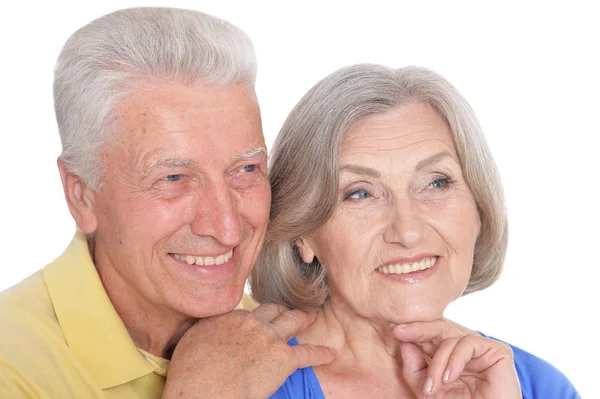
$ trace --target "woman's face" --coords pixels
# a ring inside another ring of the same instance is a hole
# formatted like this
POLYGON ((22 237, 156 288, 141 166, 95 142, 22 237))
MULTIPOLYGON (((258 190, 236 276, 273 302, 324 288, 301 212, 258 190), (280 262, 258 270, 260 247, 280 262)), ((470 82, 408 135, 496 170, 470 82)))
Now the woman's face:
POLYGON ((441 316, 447 305, 460 296, 466 287, 471 272, 475 242, 480 230, 480 220, 474 198, 464 178, 449 128, 445 120, 427 105, 413 104, 387 113, 365 117, 352 126, 345 136, 340 153, 339 202, 333 215, 327 223, 298 242, 304 260, 309 262, 314 254, 325 269, 331 290, 331 305, 373 320, 403 322, 432 320, 441 316))

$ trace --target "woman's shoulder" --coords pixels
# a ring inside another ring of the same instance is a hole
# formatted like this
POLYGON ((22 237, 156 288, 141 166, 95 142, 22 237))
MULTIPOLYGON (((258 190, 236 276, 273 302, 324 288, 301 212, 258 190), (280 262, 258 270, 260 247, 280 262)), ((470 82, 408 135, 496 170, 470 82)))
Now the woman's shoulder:
MULTIPOLYGON (((515 365, 521 386, 523 399, 582 399, 576 389, 566 376, 554 366, 548 362, 520 348, 509 343, 482 333, 486 337, 504 342, 510 346, 513 352, 515 365)), ((297 370, 289 377, 278 391, 270 399, 325 399, 313 369, 311 367, 297 370)), ((297 339, 293 338, 288 342, 291 347, 298 344, 297 339)))
POLYGON ((566 376, 557 368, 548 362, 514 345, 491 336, 486 337, 504 342, 510 346, 514 355, 514 361, 520 382, 523 395, 523 399, 550 399, 554 398, 567 399, 579 399, 581 398, 574 386, 566 376))
MULTIPOLYGON (((311 367, 298 369, 291 375, 287 379, 275 394, 270 397, 270 399, 325 399, 316 375, 311 367)), ((292 338, 288 343, 290 346, 294 346, 298 344, 296 338, 292 338)))

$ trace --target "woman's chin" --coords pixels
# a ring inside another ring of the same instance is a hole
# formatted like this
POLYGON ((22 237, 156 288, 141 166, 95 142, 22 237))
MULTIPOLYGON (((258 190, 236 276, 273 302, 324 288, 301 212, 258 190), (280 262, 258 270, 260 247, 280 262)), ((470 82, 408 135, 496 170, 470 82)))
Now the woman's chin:
POLYGON ((409 311, 405 309, 396 311, 388 318, 389 322, 396 324, 406 324, 416 322, 427 322, 436 320, 442 317, 446 307, 433 307, 433 306, 429 308, 413 309, 409 311))

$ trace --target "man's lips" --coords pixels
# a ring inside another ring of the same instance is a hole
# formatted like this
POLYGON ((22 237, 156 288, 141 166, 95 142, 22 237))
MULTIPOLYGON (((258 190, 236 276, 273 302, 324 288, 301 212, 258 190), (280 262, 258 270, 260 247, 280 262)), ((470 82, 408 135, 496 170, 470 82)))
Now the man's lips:
POLYGON ((233 254, 233 249, 230 250, 222 254, 215 256, 198 256, 185 254, 171 253, 171 256, 177 260, 184 262, 190 265, 206 266, 219 265, 226 263, 232 258, 233 254))

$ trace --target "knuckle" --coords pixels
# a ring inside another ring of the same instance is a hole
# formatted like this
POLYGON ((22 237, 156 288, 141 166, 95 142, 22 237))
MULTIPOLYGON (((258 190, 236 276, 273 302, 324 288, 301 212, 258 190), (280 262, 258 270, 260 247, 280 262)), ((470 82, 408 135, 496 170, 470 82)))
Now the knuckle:
POLYGON ((428 335, 425 329, 419 329, 417 333, 415 335, 417 341, 420 342, 428 340, 428 335))
POLYGON ((265 326, 261 319, 255 315, 251 313, 244 313, 240 315, 241 319, 240 320, 240 329, 249 330, 259 330, 264 329, 265 326))
POLYGON ((274 335, 270 341, 270 345, 271 353, 275 353, 279 357, 286 358, 289 356, 290 350, 290 346, 280 338, 274 335))
POLYGON ((291 320, 295 322, 300 322, 304 320, 306 318, 305 317, 304 313, 298 310, 290 310, 286 312, 287 317, 291 320))
POLYGON ((468 334, 462 337, 461 336, 461 340, 466 343, 472 344, 476 344, 478 341, 480 342, 487 339, 487 338, 482 337, 478 337, 474 335, 468 334))
POLYGON ((485 340, 489 340, 487 338, 470 334, 464 335, 466 336, 461 337, 461 340, 467 344, 471 345, 475 345, 479 342, 485 342, 485 340))
POLYGON ((454 344, 458 343, 462 339, 464 338, 462 337, 458 336, 460 337, 453 337, 446 339, 450 342, 454 344))
POLYGON ((295 326, 300 325, 301 325, 306 321, 306 317, 305 313, 299 310, 286 310, 282 315, 282 317, 287 321, 285 322, 295 326))
POLYGON ((461 339, 461 337, 449 337, 445 338, 441 341, 440 346, 453 346, 457 344, 461 339))
POLYGON ((273 303, 267 303, 259 305, 261 306, 258 307, 269 313, 274 313, 282 310, 285 308, 281 305, 273 303))
POLYGON ((514 354, 513 350, 511 346, 503 342, 498 341, 498 343, 501 349, 505 354, 509 355, 511 359, 514 358, 514 354))

